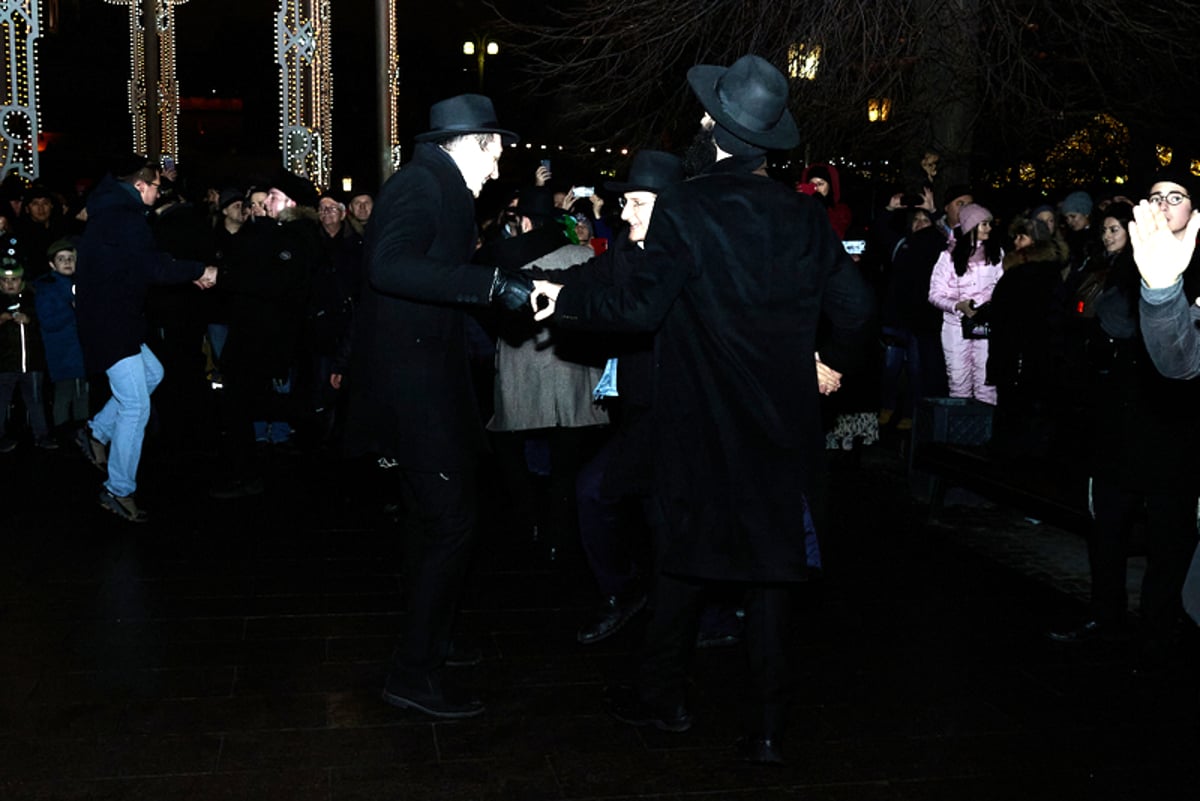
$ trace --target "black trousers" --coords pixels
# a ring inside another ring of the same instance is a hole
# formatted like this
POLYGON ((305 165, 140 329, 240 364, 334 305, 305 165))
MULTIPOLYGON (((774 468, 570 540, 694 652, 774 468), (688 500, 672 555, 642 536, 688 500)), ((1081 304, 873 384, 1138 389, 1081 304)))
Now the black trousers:
POLYGON ((403 522, 406 607, 395 667, 406 682, 422 682, 445 662, 449 649, 453 623, 474 540, 477 511, 475 471, 469 470, 452 473, 429 473, 399 470, 400 490, 405 513, 403 522))
POLYGON ((1097 478, 1093 483, 1094 528, 1089 543, 1089 558, 1092 577, 1091 610, 1095 619, 1103 623, 1120 623, 1126 612, 1126 561, 1128 536, 1139 508, 1145 506, 1147 559, 1141 592, 1141 616, 1153 632, 1170 629, 1179 615, 1182 588, 1197 541, 1197 494, 1193 492, 1143 494, 1128 491, 1097 478))
MULTIPOLYGON (((793 586, 786 584, 745 584, 743 601, 746 615, 745 642, 751 679, 743 703, 746 733, 752 737, 777 737, 783 732, 792 687, 787 662, 793 586)), ((706 587, 724 583, 660 574, 656 578, 652 595, 653 609, 640 655, 635 682, 641 698, 652 706, 670 708, 685 702, 684 682, 694 654, 701 610, 704 606, 706 587)))

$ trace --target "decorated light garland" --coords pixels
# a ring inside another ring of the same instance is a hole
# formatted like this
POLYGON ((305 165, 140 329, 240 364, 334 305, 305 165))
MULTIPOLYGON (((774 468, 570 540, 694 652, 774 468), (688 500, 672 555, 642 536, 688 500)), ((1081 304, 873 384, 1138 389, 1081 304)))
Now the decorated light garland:
POLYGON ((178 161, 178 144, 177 125, 179 105, 174 34, 174 7, 188 0, 104 0, 110 4, 129 7, 131 53, 131 78, 129 84, 129 109, 132 118, 133 150, 138 154, 152 157, 169 156, 178 161), (150 92, 147 86, 147 67, 146 28, 143 21, 152 17, 158 46, 156 56, 158 79, 154 92, 155 114, 151 115, 150 92), (158 125, 158 153, 151 154, 151 125, 158 125))
POLYGON ((6 60, 7 87, 3 106, 0 106, 0 146, 4 150, 3 177, 14 172, 26 181, 34 181, 39 175, 38 149, 39 121, 37 109, 38 82, 37 71, 36 40, 40 37, 40 0, 3 0, 3 18, 0 22, 0 40, 3 44, 6 60))
POLYGON ((319 187, 329 186, 332 162, 332 118, 333 90, 331 60, 331 0, 282 0, 276 15, 276 57, 281 73, 281 144, 284 167, 294 173, 308 178, 319 187))
POLYGON ((392 171, 400 170, 402 153, 398 115, 398 89, 400 81, 399 68, 399 56, 397 44, 397 17, 396 0, 386 0, 386 16, 388 28, 387 47, 387 106, 384 110, 387 115, 388 125, 388 146, 392 171))

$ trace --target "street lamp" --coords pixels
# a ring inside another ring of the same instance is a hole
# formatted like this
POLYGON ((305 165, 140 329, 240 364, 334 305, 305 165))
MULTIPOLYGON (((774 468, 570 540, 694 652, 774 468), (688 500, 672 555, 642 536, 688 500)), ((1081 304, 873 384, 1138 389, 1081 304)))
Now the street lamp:
POLYGON ((465 40, 462 47, 463 54, 469 56, 477 56, 477 67, 479 86, 481 93, 484 86, 484 77, 485 57, 498 55, 500 51, 498 42, 482 37, 477 40, 465 40))

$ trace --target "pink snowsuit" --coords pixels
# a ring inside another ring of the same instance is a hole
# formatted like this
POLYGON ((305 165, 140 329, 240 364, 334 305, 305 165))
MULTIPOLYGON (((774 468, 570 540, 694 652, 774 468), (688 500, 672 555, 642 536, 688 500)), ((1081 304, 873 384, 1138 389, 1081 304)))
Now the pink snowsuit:
POLYGON ((950 397, 973 398, 992 405, 996 404, 996 389, 985 384, 988 347, 988 339, 964 339, 962 335, 962 313, 953 307, 962 300, 974 300, 977 307, 991 298, 994 288, 1003 273, 1001 263, 989 264, 984 262, 983 248, 980 244, 970 256, 966 272, 960 277, 956 274, 949 249, 942 253, 933 269, 928 298, 930 303, 944 312, 941 338, 947 369, 950 397))

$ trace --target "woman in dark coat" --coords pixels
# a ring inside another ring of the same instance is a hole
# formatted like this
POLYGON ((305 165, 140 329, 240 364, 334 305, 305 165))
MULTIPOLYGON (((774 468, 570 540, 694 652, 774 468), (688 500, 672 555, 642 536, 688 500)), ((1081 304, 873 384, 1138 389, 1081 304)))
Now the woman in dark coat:
POLYGON ((1056 420, 1060 417, 1061 383, 1064 356, 1063 335, 1064 319, 1060 273, 1069 255, 1065 245, 1040 221, 1019 215, 1008 228, 1014 246, 1002 260, 1004 272, 996 286, 986 315, 991 329, 986 381, 997 388, 997 407, 994 418, 992 447, 1002 454, 1046 457, 1052 454, 1051 442, 1056 420))

